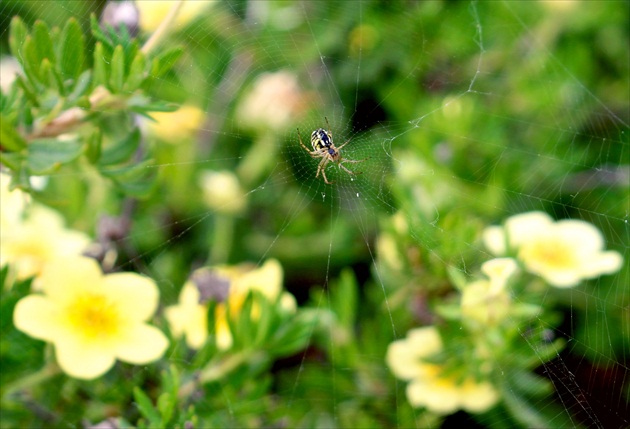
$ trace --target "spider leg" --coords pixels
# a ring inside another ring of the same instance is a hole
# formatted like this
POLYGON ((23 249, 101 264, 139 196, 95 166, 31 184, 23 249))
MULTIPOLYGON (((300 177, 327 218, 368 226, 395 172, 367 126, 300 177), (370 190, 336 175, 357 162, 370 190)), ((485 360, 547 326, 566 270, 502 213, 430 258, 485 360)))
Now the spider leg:
POLYGON ((310 153, 311 151, 304 145, 302 141, 300 131, 299 133, 299 128, 297 128, 298 138, 299 138, 299 142, 302 147, 305 150, 310 153))
POLYGON ((350 139, 349 139, 336 149, 339 150, 340 150, 352 140, 350 139))
POLYGON ((338 166, 349 174, 356 176, 356 175, 361 174, 363 173, 361 172, 354 172, 350 170, 341 164, 338 164, 338 166))
POLYGON ((326 184, 332 184, 335 182, 333 181, 329 181, 326 176, 325 173, 325 171, 322 171, 322 173, 324 180, 326 184))
POLYGON ((319 176, 320 172, 323 172, 324 167, 325 168, 329 161, 327 158, 323 158, 319 164, 317 169, 316 178, 319 176))
POLYGON ((341 163, 345 162, 352 163, 359 163, 364 161, 368 159, 368 158, 363 159, 359 160, 353 160, 345 158, 344 158, 339 162, 341 163))
POLYGON ((331 160, 325 157, 320 163, 316 174, 316 179, 319 175, 321 171, 321 173, 324 179, 325 183, 330 184, 335 183, 328 180, 326 175, 325 173, 325 169, 328 164, 331 160))

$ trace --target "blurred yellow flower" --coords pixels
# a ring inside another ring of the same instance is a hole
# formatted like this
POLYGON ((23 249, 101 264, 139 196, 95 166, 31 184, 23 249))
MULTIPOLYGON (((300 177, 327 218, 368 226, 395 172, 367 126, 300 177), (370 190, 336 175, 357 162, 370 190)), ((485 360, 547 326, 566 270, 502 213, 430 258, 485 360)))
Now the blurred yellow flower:
MULTIPOLYGON (((244 266, 216 268, 217 274, 229 280, 229 295, 226 301, 217 305, 215 315, 215 321, 216 339, 218 348, 224 350, 230 348, 233 341, 227 319, 227 305, 232 316, 238 314, 247 296, 250 291, 257 291, 274 303, 279 299, 280 306, 284 311, 292 313, 296 311, 297 306, 294 297, 290 293, 282 291, 283 272, 280 263, 274 259, 269 259, 260 268, 250 269, 244 266)), ((257 317, 258 311, 255 306, 252 310, 252 317, 257 317)))
POLYGON ((495 258, 483 263, 480 270, 489 278, 490 288, 491 292, 498 292, 504 290, 508 279, 517 272, 518 266, 515 260, 511 258, 495 258))
MULTIPOLYGON (((0 267, 10 263, 10 270, 17 280, 21 280, 38 275, 45 263, 57 258, 81 254, 90 242, 89 238, 83 233, 65 228, 63 219, 59 213, 47 207, 37 204, 32 204, 28 210, 28 216, 23 221, 16 223, 10 228, 3 227, 0 233, 0 267)), ((3 222, 12 222, 7 219, 3 217, 3 222)))
POLYGON ((199 130, 202 124, 205 115, 203 111, 197 107, 190 105, 184 105, 174 112, 152 112, 151 116, 155 121, 146 120, 143 123, 149 133, 159 139, 171 143, 179 143, 194 136, 199 130))
POLYGON ((247 204, 246 194, 240 184, 237 176, 229 171, 221 171, 217 172, 211 171, 203 171, 200 176, 199 183, 203 192, 203 199, 207 206, 220 213, 234 215, 242 212, 245 208, 247 204))
POLYGON ((399 271, 403 268, 402 259, 402 255, 400 254, 396 240, 392 234, 387 233, 383 233, 378 236, 376 243, 377 253, 381 261, 389 268, 395 271, 399 271))
POLYGON ((486 229, 483 235, 486 246, 494 253, 500 255, 514 250, 527 270, 543 278, 549 284, 558 287, 571 287, 577 285, 582 280, 616 272, 622 267, 623 257, 617 251, 604 251, 604 240, 601 232, 589 223, 579 220, 563 220, 556 222, 544 212, 531 212, 514 216, 506 220, 504 228, 494 226, 486 229))
MULTIPOLYGON (((135 4, 140 14, 140 25, 143 31, 148 32, 152 32, 156 30, 173 6, 178 1, 170 0, 144 0, 140 1, 136 1, 135 4)), ((175 26, 183 26, 197 17, 203 15, 205 9, 217 2, 210 0, 196 0, 194 1, 185 1, 180 10, 175 21, 175 26)))
POLYGON ((187 281, 180 292, 179 301, 177 305, 170 306, 165 309, 165 315, 174 336, 179 337, 185 336, 187 345, 192 349, 198 349, 202 347, 208 337, 207 314, 207 306, 200 303, 200 293, 198 289, 192 281, 187 281))
POLYGON ((8 175, 0 173, 0 237, 2 237, 9 231, 10 231, 21 222, 26 208, 30 200, 30 195, 18 189, 10 190, 10 185, 11 179, 8 175))
POLYGON ((426 360, 443 350, 442 341, 436 328, 430 326, 410 330, 405 339, 395 341, 389 345, 386 357, 387 364, 397 378, 409 381, 406 391, 409 402, 415 407, 425 406, 429 411, 439 414, 449 414, 461 409, 474 413, 484 412, 496 404, 499 398, 498 394, 494 387, 488 382, 477 382, 471 377, 467 378, 460 382, 452 376, 443 374, 444 366, 426 360))
POLYGON ((261 74, 255 81, 251 90, 237 110, 237 116, 244 124, 253 128, 259 128, 275 130, 282 130, 295 120, 307 105, 304 95, 300 89, 297 77, 294 73, 287 71, 276 71, 278 72, 261 74))
POLYGON ((510 309, 510 296, 505 287, 508 279, 517 269, 517 265, 515 260, 511 258, 496 258, 484 263, 481 268, 482 272, 488 276, 488 280, 479 280, 471 283, 463 289, 461 303, 462 315, 469 320, 477 322, 482 326, 492 326, 502 321, 508 316, 510 309))
POLYGON ((168 345, 168 340, 160 330, 145 323, 156 311, 159 299, 159 290, 152 280, 135 273, 119 273, 103 275, 95 260, 83 257, 70 257, 56 260, 45 267, 40 275, 42 294, 33 294, 23 298, 16 305, 13 316, 16 328, 31 336, 54 344, 56 359, 61 369, 70 376, 83 379, 93 379, 102 375, 112 367, 117 359, 134 364, 146 364, 161 358, 168 345))

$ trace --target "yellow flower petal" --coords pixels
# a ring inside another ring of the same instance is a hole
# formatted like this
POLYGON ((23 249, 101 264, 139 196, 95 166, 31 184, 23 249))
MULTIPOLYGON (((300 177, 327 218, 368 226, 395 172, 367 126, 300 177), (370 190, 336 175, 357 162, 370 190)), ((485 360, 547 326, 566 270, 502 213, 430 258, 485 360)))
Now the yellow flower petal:
POLYGON ((116 302, 117 307, 121 313, 138 321, 146 321, 154 314, 157 308, 159 299, 159 291, 154 281, 146 277, 133 273, 115 273, 103 277, 102 282, 103 287, 107 292, 108 297, 116 302))
POLYGON ((442 349, 442 343, 437 331, 433 326, 414 329, 408 332, 407 338, 395 341, 390 344, 386 356, 386 362, 396 377, 401 379, 408 380, 423 376, 434 372, 435 365, 422 362, 421 358, 430 356, 438 352, 442 349))
POLYGON ((490 280, 491 287, 489 292, 494 293, 498 293, 504 289, 510 276, 516 272, 518 268, 518 266, 515 260, 511 258, 496 258, 485 262, 481 265, 481 270, 490 280))
POLYGON ((100 376, 111 368, 117 357, 128 362, 144 364, 161 357, 168 345, 168 340, 158 329, 142 322, 150 317, 157 307, 159 290, 153 281, 134 273, 102 274, 98 265, 94 260, 84 257, 60 258, 45 268, 41 278, 44 296, 36 295, 26 297, 18 302, 14 316, 17 328, 32 336, 44 339, 54 344, 58 362, 62 370, 73 377, 91 379, 100 376))
POLYGON ((498 393, 492 385, 486 382, 482 383, 476 383, 468 379, 460 388, 460 398, 462 408, 470 412, 477 413, 486 411, 496 404, 499 399, 498 393))
POLYGON ((416 407, 423 406, 435 413, 442 414, 450 414, 454 412, 458 409, 458 399, 456 394, 454 394, 453 390, 443 383, 429 382, 422 380, 413 380, 407 387, 406 392, 409 403, 416 407))
POLYGON ((199 178, 199 184, 203 192, 203 200, 208 207, 220 213, 231 215, 241 213, 245 208, 247 204, 247 195, 240 185, 239 179, 233 172, 227 171, 202 171, 199 178))
POLYGON ((169 343, 165 335, 156 327, 145 324, 136 324, 131 327, 118 339, 115 354, 116 357, 123 361, 134 364, 143 364, 151 362, 158 359, 163 355, 167 348, 169 343))
POLYGON ((619 271, 623 264, 623 257, 617 251, 607 251, 599 254, 600 257, 594 258, 583 267, 583 273, 586 278, 592 278, 604 274, 610 274, 619 271))
POLYGON ((485 246, 489 249, 492 254, 497 255, 503 255, 507 253, 506 244, 506 238, 505 233, 503 228, 498 226, 490 226, 483 231, 482 238, 485 246))
POLYGON ((61 340, 55 342, 55 353, 58 364, 65 373, 75 378, 88 379, 94 379, 106 373, 115 363, 115 358, 112 352, 99 344, 91 344, 80 341, 70 336, 66 336, 61 340))
POLYGON ((434 326, 429 326, 425 327, 410 330, 407 334, 410 346, 415 352, 418 357, 429 357, 441 351, 443 347, 442 341, 438 331, 434 326))
POLYGON ((544 212, 534 211, 513 216, 507 219, 505 223, 505 227, 507 231, 509 244, 510 248, 514 248, 520 246, 523 242, 528 240, 534 234, 538 233, 553 223, 553 219, 544 212))
POLYGON ((260 292, 272 301, 275 301, 281 291, 283 274, 281 265, 276 259, 269 259, 259 268, 245 273, 241 276, 235 279, 232 285, 235 293, 245 295, 251 290, 256 290, 260 292))
POLYGON ((17 279, 23 279, 38 275, 47 263, 61 256, 79 255, 85 248, 89 242, 88 236, 79 232, 64 228, 63 219, 60 214, 51 209, 41 205, 33 204, 28 212, 28 217, 23 221, 15 225, 11 229, 2 231, 2 239, 0 243, 0 264, 11 263, 12 270, 15 274, 17 279))
POLYGON ((60 320, 57 308, 50 300, 43 296, 39 295, 32 295, 24 298, 19 301, 14 309, 13 320, 16 328, 30 336, 41 340, 52 341, 60 333, 60 320))
POLYGON ((185 306, 195 306, 200 304, 200 294, 199 289, 190 281, 185 284, 180 293, 179 302, 185 306))
POLYGON ((603 252, 604 240, 599 230, 589 223, 578 220, 564 220, 547 226, 536 232, 533 232, 527 240, 523 240, 518 255, 529 271, 540 276, 551 285, 558 287, 569 287, 576 286, 581 280, 615 272, 621 267, 622 260, 620 255, 615 252, 603 252))
POLYGON ((190 281, 185 284, 180 293, 178 305, 169 306, 165 310, 165 316, 168 322, 174 337, 180 337, 185 335, 187 345, 193 349, 198 349, 202 347, 208 337, 207 316, 207 307, 199 303, 200 295, 198 288, 190 281))
POLYGON ((97 262, 93 259, 85 257, 71 257, 69 258, 59 258, 51 262, 45 266, 38 280, 38 285, 45 294, 52 300, 61 303, 65 303, 69 300, 73 299, 79 291, 83 291, 86 287, 86 280, 92 286, 100 285, 102 274, 100 267, 97 262))

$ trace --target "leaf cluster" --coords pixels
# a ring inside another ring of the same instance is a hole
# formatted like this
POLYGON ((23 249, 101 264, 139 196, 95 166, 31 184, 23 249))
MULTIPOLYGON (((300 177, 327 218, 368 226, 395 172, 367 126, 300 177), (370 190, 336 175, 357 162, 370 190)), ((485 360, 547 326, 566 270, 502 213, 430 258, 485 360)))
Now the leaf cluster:
POLYGON ((37 20, 30 30, 17 15, 11 20, 9 42, 11 53, 20 63, 24 75, 18 75, 7 93, 0 94, 0 113, 2 121, 0 161, 10 170, 13 179, 12 186, 31 192, 30 176, 50 174, 81 158, 86 159, 100 174, 110 179, 124 192, 138 196, 146 195, 153 187, 153 175, 147 167, 151 162, 150 154, 141 152, 140 132, 134 114, 147 116, 154 111, 171 111, 175 107, 167 102, 158 100, 147 90, 155 81, 164 77, 182 54, 181 48, 173 48, 154 55, 144 52, 125 30, 116 31, 110 27, 102 29, 93 15, 91 19, 91 37, 96 43, 88 48, 86 36, 77 20, 71 17, 62 28, 51 28, 43 21, 37 20))

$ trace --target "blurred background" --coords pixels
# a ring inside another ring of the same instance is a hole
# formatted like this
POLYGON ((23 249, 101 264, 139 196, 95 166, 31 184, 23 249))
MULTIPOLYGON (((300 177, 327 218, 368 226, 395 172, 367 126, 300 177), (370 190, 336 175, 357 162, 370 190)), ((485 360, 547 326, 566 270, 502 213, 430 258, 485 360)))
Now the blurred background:
MULTIPOLYGON (((628 425, 630 330, 630 227, 630 109, 629 6, 627 2, 522 1, 496 2, 425 1, 188 1, 184 5, 156 52, 178 49, 172 69, 143 85, 144 92, 178 109, 170 112, 102 112, 98 123, 106 144, 123 140, 136 126, 143 132, 138 144, 148 178, 125 188, 100 175, 99 167, 72 164, 47 175, 33 197, 61 212, 69 225, 103 244, 104 237, 113 237, 110 270, 137 271, 158 281, 164 306, 174 304, 190 272, 200 267, 249 263, 258 266, 270 258, 280 261, 284 274, 283 287, 296 298, 298 307, 330 312, 332 319, 312 329, 306 349, 276 360, 258 382, 235 378, 206 390, 194 401, 200 424, 252 427, 458 427, 463 423, 485 427, 624 427, 628 425), (441 323, 440 307, 450 303, 457 292, 452 273, 471 278, 491 255, 480 240, 483 229, 516 214, 542 210, 556 219, 574 218, 589 222, 602 231, 607 247, 625 258, 621 271, 566 289, 547 288, 534 296, 543 310, 531 322, 512 325, 516 340, 497 361, 503 402, 488 412, 438 415, 411 406, 405 398, 405 382, 395 380, 384 361, 388 345, 414 327, 441 323), (318 163, 299 144, 300 139, 310 149, 310 134, 318 128, 329 129, 344 158, 361 162, 344 164, 355 176, 330 163, 325 172, 332 185, 317 176, 318 163), (529 355, 528 373, 547 380, 546 388, 509 366, 522 367, 521 355, 529 355), (559 339, 566 345, 549 356, 541 348, 559 339), (528 399, 509 399, 510 392, 528 399)), ((175 2, 39 1, 3 0, 0 8, 2 89, 20 67, 9 56, 9 24, 16 14, 29 26, 40 20, 60 28, 73 16, 86 34, 86 67, 93 65, 96 39, 90 35, 90 14, 115 28, 125 24, 129 33, 146 43, 175 2)), ((137 416, 120 404, 131 399, 112 377, 86 388, 74 385, 46 403, 47 412, 64 415, 60 420, 41 418, 32 406, 12 409, 16 422, 60 422, 75 427, 85 419, 95 423, 109 416, 137 416), (69 406, 68 398, 84 398, 69 406)), ((43 354, 41 345, 25 336, 12 335, 1 343, 5 382, 38 366, 43 354)), ((164 358, 185 372, 192 357, 164 358)))

